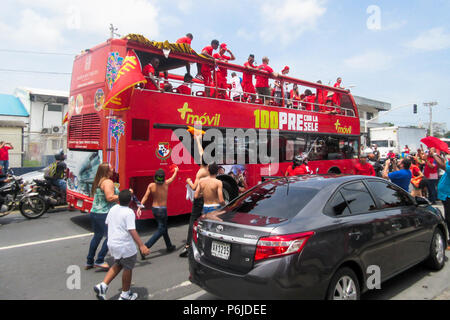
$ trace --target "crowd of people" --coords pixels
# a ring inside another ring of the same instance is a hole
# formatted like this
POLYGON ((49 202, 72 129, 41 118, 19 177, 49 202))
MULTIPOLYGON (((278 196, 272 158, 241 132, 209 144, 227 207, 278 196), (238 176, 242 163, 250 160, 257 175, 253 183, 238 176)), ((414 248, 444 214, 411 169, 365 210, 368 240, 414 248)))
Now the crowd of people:
MULTIPOLYGON (((285 88, 282 88, 283 83, 276 79, 272 86, 269 82, 269 76, 275 77, 288 75, 290 69, 287 65, 278 74, 269 65, 269 57, 263 57, 260 65, 255 64, 255 54, 250 54, 243 66, 250 71, 262 71, 268 76, 256 74, 254 84, 252 72, 243 72, 241 79, 234 71, 231 75, 231 83, 227 81, 228 69, 222 65, 214 70, 210 65, 197 63, 197 73, 195 77, 204 83, 205 89, 204 93, 206 97, 211 97, 276 106, 282 106, 284 101, 284 105, 289 108, 320 112, 330 114, 340 114, 344 112, 340 107, 341 103, 342 93, 332 92, 318 88, 314 94, 309 88, 300 94, 298 85, 284 82, 285 88), (213 92, 216 87, 218 92, 213 92)), ((149 63, 143 68, 143 75, 149 79, 144 89, 155 90, 162 92, 172 92, 191 95, 192 78, 190 64, 186 63, 186 72, 183 85, 174 88, 168 81, 168 72, 158 72, 160 61, 157 57, 153 57, 149 63), (158 76, 162 76, 165 80, 158 84, 158 76)), ((215 61, 228 62, 237 59, 227 45, 214 39, 210 44, 202 49, 201 54, 215 61), (214 53, 215 49, 219 51, 214 53)), ((189 33, 175 42, 191 46, 193 35, 189 33)), ((342 78, 338 78, 333 87, 342 89, 342 78)), ((322 84, 320 80, 316 82, 322 84)))
MULTIPOLYGON (((91 194, 94 198, 93 204, 90 215, 94 234, 89 246, 85 270, 99 268, 108 271, 102 282, 94 286, 94 291, 98 299, 104 300, 110 283, 122 270, 122 290, 119 300, 137 300, 137 293, 131 292, 132 271, 136 262, 138 250, 143 261, 150 252, 150 248, 163 236, 168 254, 177 248, 172 244, 168 231, 167 223, 168 217, 167 210, 168 188, 175 179, 179 169, 175 166, 172 176, 166 179, 164 170, 160 169, 156 171, 153 182, 148 185, 146 192, 141 201, 134 199, 133 190, 129 189, 119 191, 111 179, 113 172, 111 165, 103 162, 99 167, 92 188, 91 194), (133 200, 138 205, 137 216, 141 217, 141 211, 150 196, 152 199, 151 209, 157 224, 157 230, 147 242, 143 242, 136 231, 135 220, 136 216, 129 206, 133 200), (110 267, 105 259, 108 250, 114 259, 114 264, 110 267), (96 253, 101 241, 105 236, 100 251, 96 253)), ((225 205, 222 181, 218 180, 219 166, 214 163, 207 165, 203 159, 203 148, 200 149, 201 164, 193 182, 189 177, 185 182, 195 191, 186 244, 179 257, 187 257, 189 248, 192 238, 192 231, 195 220, 203 214, 207 214, 225 205)), ((200 138, 196 135, 196 140, 200 145, 200 138)))

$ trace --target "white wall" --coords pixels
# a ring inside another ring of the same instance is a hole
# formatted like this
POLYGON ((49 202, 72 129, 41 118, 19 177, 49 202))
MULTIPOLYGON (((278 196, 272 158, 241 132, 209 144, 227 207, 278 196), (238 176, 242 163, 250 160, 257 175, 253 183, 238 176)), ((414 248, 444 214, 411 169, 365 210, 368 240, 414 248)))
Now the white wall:
POLYGON ((42 102, 31 102, 31 111, 30 115, 31 121, 31 125, 30 132, 36 132, 40 133, 43 128, 50 128, 54 126, 62 126, 62 121, 64 116, 68 109, 68 105, 64 105, 61 112, 52 111, 48 111, 48 105, 42 102))
POLYGON ((22 128, 18 127, 0 127, 0 141, 8 142, 12 144, 14 148, 13 150, 9 150, 9 167, 21 167, 22 163, 22 128))

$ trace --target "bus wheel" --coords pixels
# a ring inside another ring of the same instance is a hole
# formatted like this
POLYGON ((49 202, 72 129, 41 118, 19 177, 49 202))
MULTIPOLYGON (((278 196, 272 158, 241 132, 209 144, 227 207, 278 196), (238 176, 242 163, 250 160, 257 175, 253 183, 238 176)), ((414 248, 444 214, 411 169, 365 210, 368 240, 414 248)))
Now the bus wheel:
POLYGON ((238 196, 238 190, 236 190, 231 184, 226 181, 222 181, 223 187, 223 195, 225 203, 227 204, 232 200, 238 196))

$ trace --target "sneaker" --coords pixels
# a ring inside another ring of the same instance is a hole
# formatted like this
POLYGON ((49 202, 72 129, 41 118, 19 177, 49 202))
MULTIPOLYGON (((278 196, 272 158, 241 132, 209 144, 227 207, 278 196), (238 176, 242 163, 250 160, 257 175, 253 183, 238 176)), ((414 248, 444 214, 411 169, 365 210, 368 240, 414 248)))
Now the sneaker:
POLYGON ((96 268, 98 268, 104 271, 108 271, 110 267, 108 264, 109 263, 104 262, 103 264, 99 264, 95 263, 94 266, 96 268))
POLYGON ((189 247, 187 247, 185 246, 179 255, 179 257, 187 257, 189 252, 188 249, 189 251, 189 247))
POLYGON ((166 250, 167 253, 174 252, 172 251, 176 250, 176 246, 174 245, 173 245, 168 248, 166 250))
POLYGON ((97 298, 99 300, 106 300, 106 293, 107 289, 102 289, 104 288, 100 285, 102 284, 98 284, 93 288, 97 298))
POLYGON ((133 293, 131 294, 127 295, 129 296, 123 297, 121 294, 118 300, 136 300, 138 298, 138 294, 137 293, 133 293))

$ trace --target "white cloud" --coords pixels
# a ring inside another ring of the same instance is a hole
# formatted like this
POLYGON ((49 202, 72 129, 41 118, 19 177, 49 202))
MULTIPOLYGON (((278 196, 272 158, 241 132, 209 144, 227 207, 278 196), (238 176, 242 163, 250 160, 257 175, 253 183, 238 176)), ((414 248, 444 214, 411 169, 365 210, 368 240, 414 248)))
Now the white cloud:
POLYGON ((389 31, 396 30, 400 29, 407 25, 407 20, 403 20, 399 21, 393 22, 385 26, 383 25, 381 28, 381 30, 385 31, 389 31))
POLYGON ((374 51, 368 52, 348 58, 348 59, 344 60, 344 64, 345 68, 347 68, 359 71, 374 72, 380 71, 388 69, 391 65, 392 57, 388 55, 381 52, 374 51))
POLYGON ((29 48, 54 48, 64 43, 64 39, 58 27, 58 23, 54 20, 43 17, 31 9, 26 9, 20 12, 19 25, 17 26, 12 26, 2 22, 0 22, 0 39, 5 40, 9 40, 21 46, 26 46, 29 48))
MULTIPOLYGON (((48 44, 58 45, 63 41, 70 41, 66 32, 73 31, 87 35, 104 36, 105 40, 109 35, 109 27, 112 22, 118 29, 118 33, 123 36, 129 33, 140 33, 151 39, 156 39, 159 35, 158 15, 159 11, 158 6, 147 0, 130 0, 126 1, 120 0, 73 0, 69 1, 35 0, 20 0, 19 2, 22 6, 27 8, 22 11, 22 17, 17 25, 7 25, 0 22, 0 29, 3 39, 13 37, 23 39, 26 34, 29 38, 33 37, 32 41, 44 48, 48 44), (4 33, 11 30, 15 32, 4 33)), ((15 12, 11 12, 11 17, 16 14, 18 8, 14 8, 15 12)))
POLYGON ((281 1, 269 1, 264 4, 260 10, 262 29, 260 33, 261 39, 265 42, 272 42, 278 39, 284 46, 300 37, 306 31, 315 29, 318 19, 324 15, 326 11, 325 5, 325 0, 285 0, 281 1))
POLYGON ((415 40, 411 41, 406 44, 408 47, 420 50, 429 51, 435 51, 450 48, 450 33, 446 33, 443 27, 437 27, 439 28, 434 28, 425 32, 421 33, 415 40))

